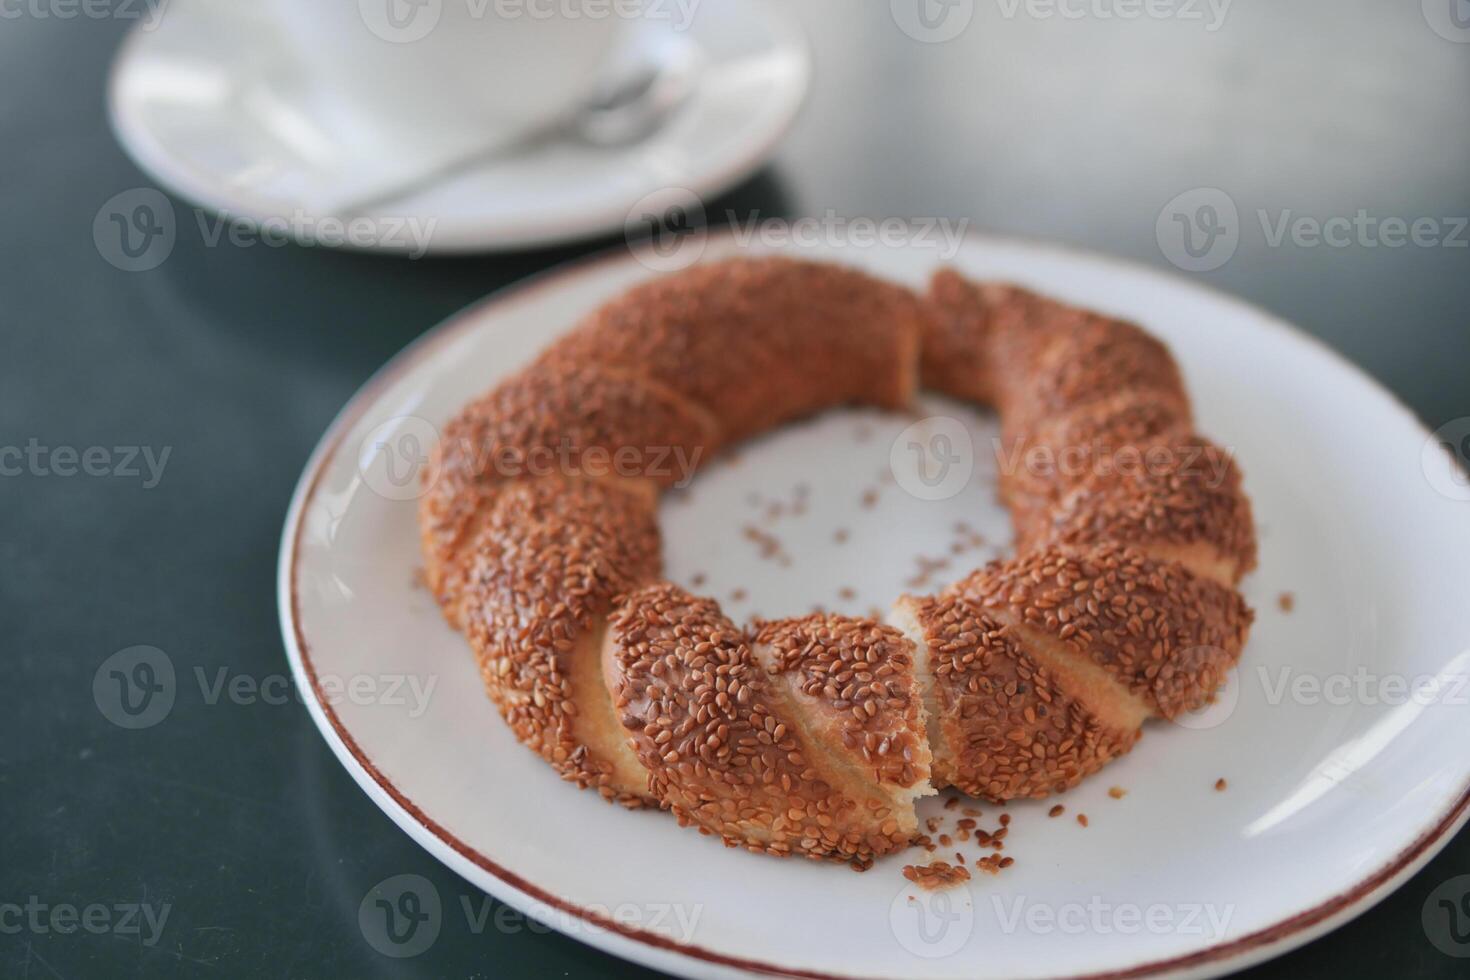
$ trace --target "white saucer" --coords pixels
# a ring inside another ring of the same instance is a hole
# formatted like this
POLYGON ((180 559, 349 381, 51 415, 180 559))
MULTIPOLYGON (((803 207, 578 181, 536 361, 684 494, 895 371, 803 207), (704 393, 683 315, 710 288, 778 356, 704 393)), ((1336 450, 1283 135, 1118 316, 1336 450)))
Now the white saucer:
MULTIPOLYGON (((342 411, 307 466, 287 517, 279 570, 279 606, 294 677, 325 739, 366 792, 407 833, 473 885, 588 944, 667 972, 691 976, 905 977, 926 980, 1062 977, 1200 977, 1237 970, 1299 945, 1363 912, 1426 862, 1470 816, 1470 612, 1464 604, 1470 517, 1452 459, 1392 397, 1338 355, 1261 311, 1175 275, 1054 247, 972 237, 952 260, 967 275, 1017 282, 1137 321, 1168 342, 1185 372, 1202 430, 1238 456, 1261 530, 1260 566, 1243 584, 1258 617, 1238 671, 1213 708, 1175 724, 1152 723, 1133 752, 1060 798, 1012 803, 1005 852, 1016 864, 947 892, 919 893, 900 874, 904 863, 930 860, 919 848, 880 860, 868 873, 728 849, 655 811, 626 812, 564 782, 513 737, 485 696, 465 640, 448 628, 413 571, 421 564, 416 518, 419 464, 443 421, 602 301, 653 273, 627 249, 544 275, 470 308, 393 360, 342 411)), ((804 614, 815 602, 850 615, 885 606, 901 591, 931 591, 1008 548, 1008 517, 995 501, 995 416, 927 402, 965 427, 948 452, 974 460, 955 496, 936 502, 916 493, 909 416, 834 411, 764 437, 717 461, 661 506, 667 575, 720 601, 734 618, 804 614), (791 562, 772 561, 744 532, 754 524, 776 535, 791 562), (915 581, 917 555, 949 563, 927 582, 915 581), (984 537, 954 553, 958 521, 984 537)), ((921 284, 940 262, 931 249, 785 248, 784 253, 851 263, 906 284, 921 284)), ((418 876, 398 876, 384 890, 412 881, 423 907, 441 909, 432 931, 474 942, 457 900, 418 876)), ((1450 944, 1438 906, 1426 905, 1427 938, 1450 944)), ((707 260, 737 251, 728 235, 708 241, 707 260)), ((983 803, 980 826, 994 830, 1000 810, 983 803)), ((920 814, 955 820, 931 797, 920 814)), ((383 933, 360 917, 367 942, 383 933)))
MULTIPOLYGON (((381 225, 347 246, 405 252, 517 249, 592 237, 625 228, 638 201, 672 187, 709 200, 756 171, 794 120, 810 78, 810 57, 804 34, 786 7, 763 0, 703 0, 683 31, 672 20, 630 19, 626 45, 659 49, 677 45, 702 63, 694 90, 670 120, 648 140, 620 150, 558 144, 503 159, 361 216, 381 225), (401 229, 404 216, 415 218, 420 236, 401 229)), ((206 0, 177 0, 156 25, 140 25, 124 40, 113 67, 108 100, 113 127, 126 151, 161 185, 217 214, 276 225, 299 240, 332 244, 333 206, 402 181, 406 149, 391 131, 382 133, 383 153, 344 159, 332 121, 354 115, 346 93, 314 82, 261 5, 206 0)))

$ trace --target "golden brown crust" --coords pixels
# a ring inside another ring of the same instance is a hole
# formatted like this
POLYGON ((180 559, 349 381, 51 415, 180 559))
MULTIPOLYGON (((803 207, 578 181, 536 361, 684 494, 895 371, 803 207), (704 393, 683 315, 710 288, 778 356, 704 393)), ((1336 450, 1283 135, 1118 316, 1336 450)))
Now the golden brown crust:
POLYGON ((997 449, 1000 495, 1011 510, 1019 550, 1024 550, 1044 531, 1062 495, 1093 476, 1104 478, 1115 471, 1141 465, 1145 454, 1157 455, 1159 448, 1190 454, 1180 441, 1190 438, 1188 409, 1172 399, 1126 389, 1053 418, 1045 419, 1028 430, 1009 424, 997 449))
POLYGON ((843 266, 772 258, 713 262, 638 285, 611 301, 547 351, 544 360, 620 367, 656 381, 714 413, 728 439, 737 440, 818 410, 852 402, 899 409, 914 396, 921 331, 928 308, 910 291, 843 266))
POLYGON ((1150 392, 1156 400, 1173 401, 1187 418, 1189 402, 1176 364, 1164 345, 1136 325, 1081 309, 1009 284, 970 282, 952 269, 940 269, 931 280, 927 299, 934 312, 926 322, 921 363, 924 383, 953 396, 1000 406, 1008 429, 1016 435, 1120 391, 1150 392))
MULTIPOLYGON (((1088 314, 1073 322, 1070 311, 1061 324, 1044 317, 1034 326, 1051 334, 1023 363, 1014 365, 1017 382, 1009 387, 1002 408, 1012 426, 1030 426, 1101 400, 1116 391, 1149 392, 1157 398, 1173 401, 1187 412, 1188 400, 1179 371, 1166 346, 1133 324, 1088 314)), ((998 315, 997 332, 1006 330, 1004 315, 998 315)), ((1009 366, 1001 363, 996 370, 1007 371, 1009 366)))
POLYGON ((900 599, 894 615, 926 649, 933 680, 935 721, 942 729, 945 752, 935 751, 933 780, 937 786, 952 785, 964 793, 999 801, 1027 797, 1039 798, 1071 787, 1115 757, 1127 753, 1139 736, 1142 714, 1128 715, 1122 723, 1100 718, 1091 705, 1115 692, 1087 690, 1038 661, 1013 629, 1004 626, 958 595, 900 599))
POLYGON ((660 567, 658 530, 652 503, 595 482, 565 477, 507 484, 497 497, 471 548, 474 559, 466 578, 463 612, 464 630, 475 653, 486 689, 518 739, 546 758, 563 777, 624 803, 634 803, 645 792, 646 778, 624 753, 624 742, 607 734, 616 733, 605 688, 586 683, 600 678, 600 642, 613 597, 656 577, 660 567), (588 700, 588 692, 603 694, 588 700))
POLYGON ((509 482, 571 476, 617 483, 625 490, 652 498, 656 488, 690 477, 694 469, 717 450, 722 439, 710 414, 655 384, 593 365, 538 365, 521 372, 464 408, 444 429, 427 473, 435 477, 419 503, 426 578, 452 625, 459 626, 458 598, 469 562, 459 559, 494 505, 498 489, 509 482))
POLYGON ((1057 501, 1044 522, 1034 526, 1027 538, 1035 544, 1050 543, 1065 546, 1082 546, 1123 541, 1153 556, 1179 561, 1198 574, 1233 587, 1256 563, 1256 540, 1252 513, 1233 454, 1200 437, 1193 435, 1143 448, 1132 460, 1119 457, 1109 472, 1101 470, 1086 477, 1057 501))
POLYGON ((448 619, 470 638, 488 691, 516 735, 569 779, 628 805, 655 802, 735 847, 865 863, 908 842, 917 831, 912 801, 941 783, 998 801, 1065 790, 1132 746, 1148 716, 1174 717, 1205 704, 1239 656, 1253 615, 1232 586, 1255 562, 1250 505, 1229 454, 1196 435, 1180 373, 1166 347, 1136 326, 1010 286, 969 282, 948 269, 936 275, 926 299, 848 268, 777 259, 719 261, 637 286, 600 309, 531 366, 466 408, 444 431, 420 514, 428 579, 448 619), (726 619, 716 603, 660 582, 656 496, 722 446, 807 413, 846 402, 906 406, 919 378, 948 394, 998 405, 1004 420, 1001 488, 1017 528, 1019 557, 987 566, 935 597, 900 599, 889 625, 827 614, 758 624, 750 634, 726 619))
POLYGON ((727 844, 772 853, 862 862, 907 844, 911 831, 904 831, 896 815, 874 798, 853 799, 828 781, 803 730, 781 714, 771 680, 751 651, 749 637, 722 614, 717 603, 663 582, 627 596, 612 618, 603 660, 616 710, 638 756, 650 773, 649 790, 682 821, 722 837, 727 844))
POLYGON ((1024 640, 1032 630, 1107 670, 1124 688, 1145 701, 1151 710, 1169 719, 1202 706, 1226 679, 1227 671, 1237 662, 1254 615, 1236 591, 1196 575, 1175 561, 1155 561, 1136 550, 1112 543, 1085 549, 1045 548, 985 566, 947 591, 964 598, 1003 624, 1019 630, 1024 640))
POLYGON ((823 759, 829 780, 856 798, 875 796, 900 815, 901 828, 916 833, 911 799, 928 792, 930 754, 923 715, 923 697, 915 675, 911 643, 898 630, 874 621, 827 614, 815 614, 800 618, 757 623, 751 647, 789 709, 783 713, 801 727, 823 759))
POLYGON ((1181 375, 1166 346, 1136 326, 1012 287, 971 284, 951 270, 941 270, 931 281, 929 300, 942 313, 925 337, 948 366, 925 370, 953 393, 997 401, 1005 428, 1000 450, 1002 496, 1012 509, 1019 551, 1047 542, 1078 545, 1124 542, 1137 545, 1157 557, 1182 561, 1201 574, 1232 585, 1256 564, 1256 541, 1249 503, 1230 454, 1192 433, 1191 411, 1181 375), (994 376, 965 390, 962 378, 974 369, 994 376), (968 342, 979 350, 967 357, 958 350, 968 342), (941 370, 959 371, 960 379, 943 376, 941 370))
POLYGON ((1017 288, 1012 288, 993 294, 988 318, 994 368, 999 380, 1000 404, 1008 410, 1019 404, 1051 407, 1053 411, 1065 411, 1122 388, 1157 387, 1187 401, 1177 368, 1164 345, 1133 324, 1017 288), (1039 399, 1029 400, 1039 385, 1039 399))
POLYGON ((967 279, 951 268, 938 270, 931 280, 928 297, 933 313, 925 322, 920 364, 923 385, 956 398, 991 404, 995 401, 990 354, 989 314, 992 308, 1007 301, 1014 290, 1010 287, 977 283, 967 279))
POLYGON ((1027 430, 1009 422, 997 453, 1002 486, 1007 496, 1025 493, 1053 500, 1062 492, 1093 473, 1104 472, 1150 446, 1167 445, 1190 432, 1189 410, 1172 399, 1156 397, 1153 393, 1124 389, 1073 410, 1040 420, 1027 430))

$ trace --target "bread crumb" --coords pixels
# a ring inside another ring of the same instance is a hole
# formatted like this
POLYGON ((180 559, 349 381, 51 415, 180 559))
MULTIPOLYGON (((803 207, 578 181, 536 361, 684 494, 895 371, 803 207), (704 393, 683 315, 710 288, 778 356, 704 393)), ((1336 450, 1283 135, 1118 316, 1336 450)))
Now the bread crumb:
POLYGON ((1076 817, 1078 824, 1085 828, 1089 826, 1089 822, 1085 813, 1079 813, 1076 817))
POLYGON ((1058 804, 1052 807, 1048 812, 1048 816, 1052 818, 1058 817, 1065 812, 1065 806, 1058 804))
POLYGON ((1293 611, 1295 603, 1294 593, 1287 591, 1283 591, 1278 598, 1278 605, 1283 612, 1289 613, 1293 611))
POLYGON ((967 868, 962 865, 955 867, 943 861, 936 861, 926 866, 907 865, 902 870, 905 878, 927 890, 946 888, 970 880, 971 876, 967 868))
POLYGON ((1113 786, 1108 791, 1109 796, 1114 799, 1122 799, 1128 792, 1124 789, 1117 786, 1113 786))
POLYGON ((1010 867, 1015 863, 1015 859, 1011 857, 1002 857, 996 853, 979 858, 975 863, 977 868, 990 874, 995 875, 1002 869, 1010 867))
POLYGON ((1214 785, 1215 791, 1224 791, 1228 786, 1226 779, 1222 777, 1218 779, 1214 785))

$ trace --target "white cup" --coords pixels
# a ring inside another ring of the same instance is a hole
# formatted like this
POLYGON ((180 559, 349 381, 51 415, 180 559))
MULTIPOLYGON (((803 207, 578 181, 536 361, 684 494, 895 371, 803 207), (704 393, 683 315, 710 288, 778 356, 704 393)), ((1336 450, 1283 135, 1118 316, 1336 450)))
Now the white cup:
MULTIPOLYGON (((579 0, 274 0, 273 14, 309 74, 331 90, 335 106, 349 105, 358 130, 374 129, 363 137, 369 143, 389 132, 398 143, 394 153, 407 157, 430 157, 511 143, 570 114, 592 91, 619 31, 617 5, 579 0)), ((336 131, 352 133, 352 122, 336 131)))

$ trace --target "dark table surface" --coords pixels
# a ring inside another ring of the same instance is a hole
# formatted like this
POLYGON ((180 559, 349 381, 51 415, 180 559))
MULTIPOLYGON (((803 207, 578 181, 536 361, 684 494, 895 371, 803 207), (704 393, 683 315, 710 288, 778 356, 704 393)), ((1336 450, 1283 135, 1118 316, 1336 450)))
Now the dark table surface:
MULTIPOLYGON (((0 140, 8 170, 0 189, 0 446, 146 448, 166 462, 157 484, 111 455, 111 475, 43 476, 36 466, 0 479, 0 591, 6 666, 0 706, 0 903, 109 907, 105 934, 32 926, 0 933, 0 976, 367 976, 634 975, 644 971, 512 917, 478 934, 449 927, 422 957, 389 961, 364 942, 356 909, 373 884, 400 873, 424 874, 444 896, 476 895, 391 824, 338 765, 300 705, 180 697, 165 721, 143 731, 118 728, 97 709, 91 680, 110 653, 139 644, 164 649, 182 675, 226 669, 263 683, 287 673, 273 599, 278 538, 288 498, 309 452, 334 413, 374 369, 440 319, 487 292, 614 240, 534 253, 417 261, 306 248, 209 244, 193 221, 181 220, 175 250, 158 269, 130 274, 105 262, 91 232, 95 215, 113 194, 151 184, 118 148, 103 119, 108 59, 128 22, 118 11, 63 18, 62 1, 0 7, 0 140), (126 930, 116 904, 169 908, 160 933, 126 930)), ((768 168, 711 209, 717 214, 968 217, 979 230, 1057 240, 1170 267, 1154 228, 1164 206, 1192 188, 1219 188, 1238 208, 1239 247, 1226 264, 1199 277, 1278 313, 1328 342, 1394 391, 1432 427, 1470 413, 1470 252, 1452 220, 1470 212, 1470 47, 1431 29, 1449 15, 1430 2, 1242 0, 1203 20, 1036 17, 1044 8, 964 0, 951 9, 974 20, 948 43, 921 43, 897 28, 887 2, 801 2, 817 66, 811 102, 768 168), (1434 218, 1446 241, 1391 247, 1365 232, 1340 247, 1269 236, 1281 215, 1352 218, 1363 210, 1372 220, 1434 218)), ((1470 834, 1464 833, 1395 894, 1345 928, 1253 972, 1256 976, 1464 976, 1467 964, 1434 948, 1421 925, 1421 907, 1437 884, 1470 870, 1470 834)))

